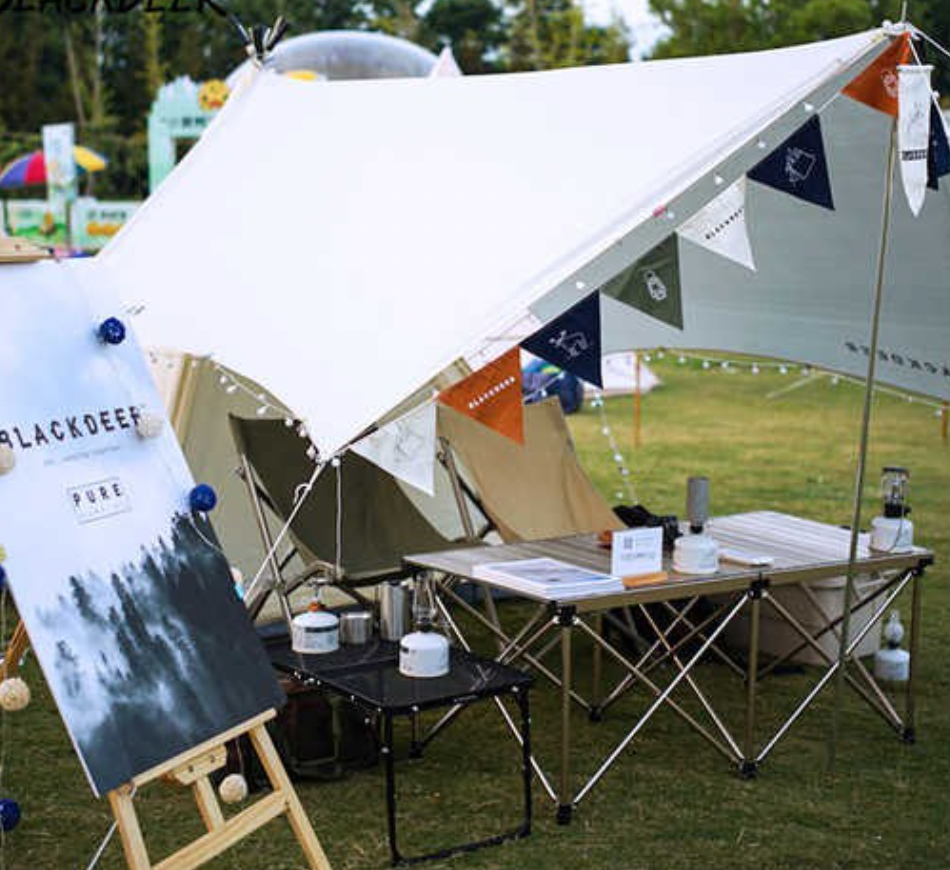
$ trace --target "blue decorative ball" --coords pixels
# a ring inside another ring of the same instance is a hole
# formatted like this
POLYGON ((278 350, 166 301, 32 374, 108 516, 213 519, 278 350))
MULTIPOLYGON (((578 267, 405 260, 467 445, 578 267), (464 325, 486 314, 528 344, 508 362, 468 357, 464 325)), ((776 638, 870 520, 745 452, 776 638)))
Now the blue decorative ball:
POLYGON ((206 513, 212 511, 215 507, 217 503, 217 496, 214 489, 210 485, 202 483, 195 486, 192 490, 189 498, 190 506, 193 511, 206 513))
POLYGON ((101 323, 98 329, 98 335, 101 341, 107 344, 114 345, 118 345, 122 343, 126 336, 126 327, 122 321, 114 317, 110 317, 101 323))
POLYGON ((2 592, 6 584, 7 579, 6 572, 1 563, 0 566, 0 592, 2 592))
POLYGON ((21 817, 21 811, 20 806, 15 800, 8 798, 2 798, 0 801, 0 829, 4 832, 9 832, 16 828, 20 821, 21 817))

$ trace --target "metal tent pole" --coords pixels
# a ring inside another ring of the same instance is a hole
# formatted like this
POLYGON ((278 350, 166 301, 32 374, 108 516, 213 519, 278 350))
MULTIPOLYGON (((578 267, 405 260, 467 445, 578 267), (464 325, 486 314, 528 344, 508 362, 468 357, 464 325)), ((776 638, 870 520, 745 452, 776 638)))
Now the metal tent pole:
POLYGON ((891 121, 886 177, 884 190, 875 288, 870 329, 869 352, 855 484, 848 567, 843 595, 843 605, 831 729, 829 737, 827 763, 828 773, 833 772, 835 764, 841 706, 844 688, 853 597, 865 475, 878 346, 880 317, 890 225, 890 218, 897 145, 897 118, 891 121))

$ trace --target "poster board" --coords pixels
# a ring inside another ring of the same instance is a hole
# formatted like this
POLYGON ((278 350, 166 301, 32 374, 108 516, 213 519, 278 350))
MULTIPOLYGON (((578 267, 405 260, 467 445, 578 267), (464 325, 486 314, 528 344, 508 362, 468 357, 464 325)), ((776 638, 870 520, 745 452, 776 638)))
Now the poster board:
POLYGON ((96 328, 107 316, 123 316, 116 301, 97 288, 80 284, 68 263, 45 262, 0 268, 0 443, 14 449, 16 467, 0 477, 0 542, 8 553, 4 566, 18 611, 94 792, 99 795, 283 702, 282 694, 231 579, 229 566, 205 517, 189 511, 188 497, 194 483, 167 419, 156 438, 140 438, 135 425, 146 414, 164 416, 163 406, 133 334, 118 346, 101 343, 96 328))

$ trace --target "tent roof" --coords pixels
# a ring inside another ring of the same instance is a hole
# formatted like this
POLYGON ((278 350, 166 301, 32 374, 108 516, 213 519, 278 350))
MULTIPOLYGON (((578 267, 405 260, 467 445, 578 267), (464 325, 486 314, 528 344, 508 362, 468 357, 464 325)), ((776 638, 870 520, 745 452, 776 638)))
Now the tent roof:
POLYGON ((827 42, 767 52, 533 73, 445 79, 313 83, 261 72, 235 93, 197 145, 97 260, 93 273, 116 280, 128 302, 146 306, 135 324, 144 342, 213 357, 265 385, 307 422, 311 437, 324 454, 334 453, 457 359, 478 349, 547 292, 569 281, 576 285, 591 262, 643 230, 643 246, 669 226, 657 228, 656 208, 691 190, 698 207, 716 194, 709 176, 745 148, 744 172, 755 158, 757 137, 808 116, 802 101, 837 89, 885 47, 880 30, 827 42))

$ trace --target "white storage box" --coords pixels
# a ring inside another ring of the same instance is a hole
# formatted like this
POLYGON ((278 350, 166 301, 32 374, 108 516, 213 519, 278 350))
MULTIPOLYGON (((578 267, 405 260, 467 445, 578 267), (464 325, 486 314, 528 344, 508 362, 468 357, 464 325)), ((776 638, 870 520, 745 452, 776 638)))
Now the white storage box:
MULTIPOLYGON (((810 633, 818 632, 830 619, 837 618, 842 612, 845 577, 837 577, 808 584, 819 606, 827 616, 820 612, 800 585, 793 585, 771 588, 767 591, 810 633)), ((769 657, 781 657, 805 641, 801 636, 767 601, 763 600, 761 610, 760 654, 769 657)), ((751 609, 747 606, 726 628, 720 636, 725 646, 744 652, 748 651, 751 609)), ((853 613, 849 633, 853 639, 868 622, 884 596, 880 596, 853 613)), ((881 628, 879 623, 871 628, 854 652, 860 657, 873 655, 880 647, 881 628)), ((861 600, 878 589, 886 581, 876 577, 860 577, 855 580, 854 601, 861 600)), ((826 663, 814 648, 806 645, 790 661, 801 664, 821 665, 826 663)), ((839 647, 837 631, 827 631, 817 641, 830 656, 837 658, 839 647)), ((728 598, 715 596, 710 599, 715 606, 722 603, 728 598)))

